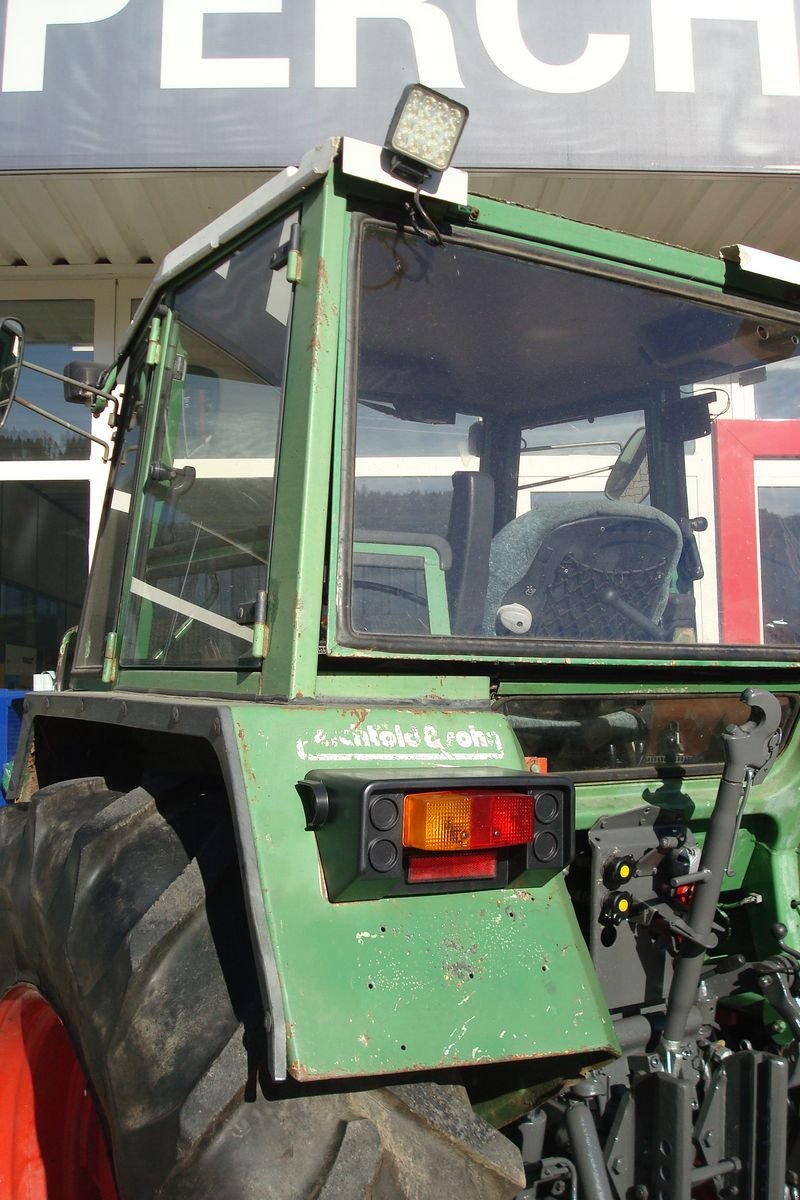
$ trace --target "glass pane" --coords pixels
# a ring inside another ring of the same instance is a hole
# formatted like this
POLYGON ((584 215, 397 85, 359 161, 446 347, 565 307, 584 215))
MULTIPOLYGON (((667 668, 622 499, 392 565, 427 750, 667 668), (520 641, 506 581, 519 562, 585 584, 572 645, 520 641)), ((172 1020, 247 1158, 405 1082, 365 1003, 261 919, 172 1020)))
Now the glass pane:
MULTIPOLYGON (((632 702, 606 697, 548 697, 534 696, 499 698, 494 708, 507 714, 526 757, 537 760, 538 770, 556 772, 595 772, 613 771, 615 780, 628 774, 637 777, 717 773, 726 759, 722 733, 731 725, 741 725, 750 718, 750 707, 736 697, 699 695, 673 696, 642 695, 632 702)), ((781 706, 782 748, 799 710, 797 696, 777 695, 781 706)))
POLYGON ((783 362, 777 362, 771 365, 769 370, 764 369, 754 374, 753 384, 755 396, 755 416, 760 419, 783 419, 795 417, 797 413, 797 397, 800 386, 800 362, 794 358, 783 362))
POLYGON ((800 486, 794 487, 758 487, 759 532, 764 636, 765 644, 794 645, 800 644, 800 486))
POLYGON ((491 639, 485 650, 509 655, 568 652, 565 644, 602 644, 613 655, 615 644, 642 643, 639 653, 648 657, 661 645, 754 645, 766 641, 800 645, 800 625, 775 594, 795 580, 794 516, 781 514, 780 539, 761 528, 764 545, 781 563, 766 565, 763 622, 753 462, 762 457, 800 460, 800 338, 796 326, 621 281, 453 241, 438 246, 367 220, 362 227, 355 401, 350 417, 355 455, 346 512, 352 511, 354 547, 346 564, 353 582, 342 610, 344 638, 441 636, 491 639), (426 566, 409 584, 410 554, 426 566), (749 508, 748 534, 738 505, 749 508))
POLYGON ((424 524, 426 532, 446 536, 449 516, 451 483, 449 475, 445 477, 421 475, 409 476, 393 474, 392 466, 404 466, 401 460, 386 463, 387 473, 384 477, 356 477, 355 522, 357 531, 397 531, 424 524))
MULTIPOLYGON (((25 360, 61 373, 67 362, 94 359, 94 302, 90 300, 8 300, 1 303, 4 313, 20 318, 25 329, 25 360)), ((89 458, 89 441, 27 410, 18 404, 14 404, 4 427, 0 432, 0 459, 74 460, 89 458)), ((43 409, 89 432, 91 417, 87 408, 65 403, 61 384, 24 367, 19 380, 19 395, 43 409)))
POLYGON ((127 369, 122 420, 115 433, 115 453, 96 545, 84 612, 74 656, 74 669, 98 670, 102 667, 106 635, 116 627, 126 551, 128 545, 141 432, 152 368, 146 364, 146 341, 136 348, 127 369))
POLYGON ((54 482, 0 482, 0 665, 0 687, 32 687, 32 673, 55 670, 60 642, 65 630, 78 622, 87 576, 89 485, 86 481, 54 482))
MULTIPOLYGON (((519 468, 517 512, 541 509, 592 493, 602 496, 612 467, 619 460, 624 448, 633 434, 645 424, 645 414, 641 409, 634 412, 565 421, 523 430, 519 468)), ((635 497, 632 493, 633 479, 625 488, 625 498, 642 502, 649 493, 647 472, 641 472, 635 497)))
POLYGON ((269 266, 271 254, 288 235, 288 223, 267 232, 179 291, 174 300, 175 322, 162 391, 154 454, 145 488, 144 521, 131 588, 133 598, 123 648, 123 663, 159 667, 247 667, 252 665, 253 610, 260 593, 266 589, 282 390, 291 296, 284 268, 275 272, 269 266))

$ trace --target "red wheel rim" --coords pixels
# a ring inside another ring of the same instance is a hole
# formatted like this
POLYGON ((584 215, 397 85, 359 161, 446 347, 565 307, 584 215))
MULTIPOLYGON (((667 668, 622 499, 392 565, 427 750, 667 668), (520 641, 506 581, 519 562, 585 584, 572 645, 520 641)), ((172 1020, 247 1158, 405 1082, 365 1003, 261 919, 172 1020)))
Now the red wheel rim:
POLYGON ((57 1014, 34 988, 19 984, 0 1000, 0 1186, 2 1200, 119 1200, 102 1131, 91 1094, 66 1031, 57 1014))

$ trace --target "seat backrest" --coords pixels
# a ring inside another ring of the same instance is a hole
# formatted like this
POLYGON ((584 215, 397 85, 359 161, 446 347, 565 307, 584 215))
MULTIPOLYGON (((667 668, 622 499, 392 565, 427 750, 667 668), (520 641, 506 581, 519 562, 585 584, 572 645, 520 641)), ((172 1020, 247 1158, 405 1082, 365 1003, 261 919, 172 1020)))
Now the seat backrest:
POLYGON ((514 604, 516 617, 525 616, 515 629, 540 638, 587 640, 644 640, 664 637, 658 625, 665 609, 675 568, 683 546, 679 526, 667 514, 647 506, 592 495, 521 515, 499 532, 492 541, 483 633, 496 633, 499 608, 514 604))
POLYGON ((492 476, 484 472, 456 471, 451 478, 453 487, 447 539, 452 551, 453 561, 446 578, 452 632, 468 636, 480 634, 484 615, 484 601, 488 579, 490 546, 492 541, 495 497, 494 481, 492 476))

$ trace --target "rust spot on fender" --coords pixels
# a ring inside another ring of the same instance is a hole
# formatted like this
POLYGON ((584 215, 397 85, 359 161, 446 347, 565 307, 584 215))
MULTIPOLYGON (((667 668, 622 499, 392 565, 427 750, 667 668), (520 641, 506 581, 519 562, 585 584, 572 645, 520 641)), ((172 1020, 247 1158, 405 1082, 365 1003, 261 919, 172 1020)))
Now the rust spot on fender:
POLYGON ((249 747, 246 738, 245 732, 242 726, 237 723, 236 733, 240 746, 244 771, 250 781, 254 784, 256 783, 256 774, 254 769, 249 763, 249 747))
POLYGON ((369 710, 365 708, 346 708, 342 710, 342 715, 345 719, 349 717, 355 719, 355 728, 358 728, 367 718, 369 710))
POLYGON ((35 740, 32 740, 21 775, 20 784, 17 794, 14 798, 14 803, 23 803, 28 802, 39 788, 39 784, 36 760, 35 745, 35 740))

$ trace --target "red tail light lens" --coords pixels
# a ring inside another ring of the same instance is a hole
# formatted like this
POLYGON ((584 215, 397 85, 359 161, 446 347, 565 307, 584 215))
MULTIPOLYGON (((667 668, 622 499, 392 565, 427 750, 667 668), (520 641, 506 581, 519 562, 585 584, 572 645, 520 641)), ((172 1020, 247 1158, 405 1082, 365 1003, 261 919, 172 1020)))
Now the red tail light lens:
POLYGON ((466 789, 407 794, 404 801, 402 842, 404 847, 429 851, 480 850, 527 844, 533 839, 533 796, 515 792, 470 790, 466 789))
POLYGON ((497 858, 495 853, 490 851, 480 852, 466 852, 456 854, 433 854, 413 853, 408 856, 408 883, 419 883, 449 880, 480 879, 493 879, 497 873, 497 858))

